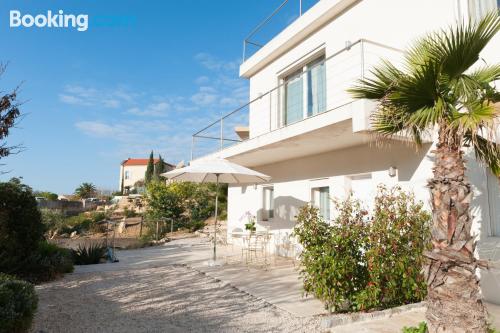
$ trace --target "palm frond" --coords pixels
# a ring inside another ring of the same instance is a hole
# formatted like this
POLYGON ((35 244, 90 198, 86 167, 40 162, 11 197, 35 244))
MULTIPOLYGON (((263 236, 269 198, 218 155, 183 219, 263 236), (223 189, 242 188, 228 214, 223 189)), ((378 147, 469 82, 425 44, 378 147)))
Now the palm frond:
POLYGON ((476 69, 468 73, 460 75, 449 82, 451 90, 455 96, 455 99, 460 100, 480 100, 482 101, 495 99, 496 94, 496 90, 494 86, 494 82, 500 79, 500 64, 496 64, 489 66, 485 66, 476 69))
POLYGON ((464 24, 438 32, 428 39, 429 52, 435 60, 442 62, 442 73, 453 79, 464 73, 468 69, 478 60, 481 52, 488 43, 500 29, 500 18, 496 10, 486 16, 477 23, 471 22, 464 24))
POLYGON ((499 115, 493 104, 483 103, 479 101, 475 101, 464 105, 459 112, 454 113, 450 124, 453 129, 462 133, 466 133, 470 131, 472 133, 481 132, 483 128, 491 131, 495 131, 495 120, 499 115))
POLYGON ((483 137, 478 135, 474 135, 473 132, 467 132, 464 137, 466 144, 473 146, 476 158, 485 164, 489 167, 493 174, 500 177, 500 145, 493 141, 488 140, 483 137))
POLYGON ((347 91, 355 98, 362 98, 374 100, 380 99, 387 95, 396 84, 399 78, 405 75, 391 63, 389 61, 383 60, 380 65, 371 70, 370 72, 373 78, 369 78, 358 80, 356 85, 347 91))

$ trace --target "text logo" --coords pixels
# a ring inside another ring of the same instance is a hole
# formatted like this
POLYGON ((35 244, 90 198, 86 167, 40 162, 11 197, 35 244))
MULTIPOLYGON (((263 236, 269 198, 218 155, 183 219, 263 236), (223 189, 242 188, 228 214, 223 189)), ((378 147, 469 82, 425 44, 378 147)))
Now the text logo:
POLYGON ((29 28, 35 26, 39 28, 74 28, 78 31, 87 31, 88 27, 88 15, 81 14, 77 15, 71 14, 64 14, 63 10, 59 10, 55 15, 50 10, 45 14, 39 14, 35 16, 28 14, 22 15, 19 10, 10 10, 10 28, 24 27, 29 28))

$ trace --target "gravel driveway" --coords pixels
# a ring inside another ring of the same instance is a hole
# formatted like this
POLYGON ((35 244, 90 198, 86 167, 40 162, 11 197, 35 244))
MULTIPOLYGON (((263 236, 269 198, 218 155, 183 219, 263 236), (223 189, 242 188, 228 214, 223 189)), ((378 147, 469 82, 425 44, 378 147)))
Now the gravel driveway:
POLYGON ((183 332, 321 332, 319 320, 298 318, 265 302, 194 270, 178 265, 169 265, 165 267, 128 270, 70 274, 61 280, 36 287, 40 300, 38 310, 33 327, 33 332, 165 332, 171 333, 183 332))

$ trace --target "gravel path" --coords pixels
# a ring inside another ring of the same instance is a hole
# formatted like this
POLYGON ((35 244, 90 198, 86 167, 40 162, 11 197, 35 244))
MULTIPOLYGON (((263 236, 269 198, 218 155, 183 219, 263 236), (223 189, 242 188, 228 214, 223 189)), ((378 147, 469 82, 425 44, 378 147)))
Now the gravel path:
POLYGON ((33 327, 33 332, 166 332, 170 333, 185 332, 321 332, 319 320, 298 318, 265 302, 196 271, 182 266, 166 266, 159 268, 71 274, 61 280, 36 287, 40 300, 38 310, 33 327))

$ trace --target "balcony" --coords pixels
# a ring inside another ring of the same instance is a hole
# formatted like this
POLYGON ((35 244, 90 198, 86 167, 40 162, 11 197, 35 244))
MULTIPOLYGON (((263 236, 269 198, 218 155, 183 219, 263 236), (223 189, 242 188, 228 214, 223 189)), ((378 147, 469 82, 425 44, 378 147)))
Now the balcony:
POLYGON ((397 64, 400 60, 402 51, 376 42, 361 39, 330 55, 317 58, 305 65, 287 72, 286 76, 276 78, 277 84, 274 88, 258 96, 251 96, 250 102, 216 120, 192 136, 191 159, 219 155, 250 166, 275 162, 280 159, 287 159, 360 144, 369 139, 369 116, 374 104, 367 101, 354 101, 346 91, 350 87, 359 79, 371 76, 370 68, 384 59, 397 64))

